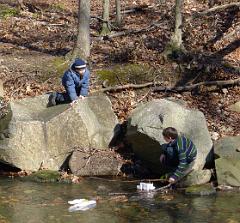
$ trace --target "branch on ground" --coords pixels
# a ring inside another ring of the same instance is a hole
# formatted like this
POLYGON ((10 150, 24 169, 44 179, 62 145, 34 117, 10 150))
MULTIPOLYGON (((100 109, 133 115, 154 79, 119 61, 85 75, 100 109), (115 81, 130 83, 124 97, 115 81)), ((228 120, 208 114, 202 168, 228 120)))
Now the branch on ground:
POLYGON ((224 64, 224 62, 220 64, 220 67, 226 72, 238 75, 240 75, 240 68, 238 67, 233 66, 230 64, 226 62, 224 64))
POLYGON ((148 32, 152 31, 157 28, 161 26, 161 24, 155 24, 155 23, 145 28, 137 30, 129 30, 118 32, 103 36, 104 37, 97 37, 93 39, 96 40, 107 40, 115 37, 124 36, 128 35, 141 33, 144 32, 148 32))
POLYGON ((147 82, 149 83, 139 84, 129 84, 120 86, 116 86, 104 88, 97 91, 98 92, 114 92, 128 89, 132 88, 136 89, 140 89, 142 88, 154 86, 156 84, 153 82, 147 82))
POLYGON ((194 16, 201 16, 209 14, 213 12, 224 10, 231 7, 240 7, 240 2, 236 2, 232 3, 221 5, 214 7, 211 8, 207 10, 201 12, 197 12, 194 16))
POLYGON ((190 91, 200 86, 211 86, 209 85, 221 87, 226 86, 240 85, 240 78, 232 80, 215 81, 212 81, 200 82, 196 84, 181 86, 168 87, 162 86, 156 87, 154 87, 160 83, 150 82, 142 84, 130 84, 119 86, 115 86, 97 90, 97 92, 115 92, 130 89, 139 89, 148 87, 152 87, 154 86, 153 90, 154 92, 163 91, 170 91, 177 92, 186 91, 190 91))
POLYGON ((158 5, 142 5, 132 8, 131 8, 121 11, 121 14, 125 14, 139 12, 143 12, 150 9, 155 8, 156 8, 161 4, 156 4, 158 5))
POLYGON ((190 85, 181 86, 171 87, 166 87, 162 86, 160 87, 156 87, 152 90, 155 92, 164 91, 173 91, 177 92, 186 91, 190 91, 201 86, 211 86, 209 85, 221 87, 225 86, 234 85, 240 85, 240 78, 237 79, 232 80, 216 81, 211 81, 201 82, 196 84, 190 85))
POLYGON ((218 58, 222 58, 227 55, 234 51, 240 47, 240 39, 236 39, 236 40, 232 42, 212 55, 210 56, 218 58))

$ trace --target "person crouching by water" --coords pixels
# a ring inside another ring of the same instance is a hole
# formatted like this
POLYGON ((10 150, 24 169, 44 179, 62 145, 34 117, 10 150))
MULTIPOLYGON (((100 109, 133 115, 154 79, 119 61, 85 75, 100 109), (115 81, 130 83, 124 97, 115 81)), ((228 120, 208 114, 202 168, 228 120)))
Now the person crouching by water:
POLYGON ((62 78, 62 84, 64 87, 66 92, 62 93, 55 92, 50 94, 49 99, 48 107, 54 106, 58 104, 69 103, 70 103, 71 106, 76 103, 78 99, 83 99, 88 95, 89 87, 89 83, 90 73, 86 66, 86 63, 81 59, 77 58, 67 71, 64 74, 62 78))
POLYGON ((170 174, 168 181, 173 184, 177 182, 192 171, 192 168, 197 155, 197 149, 193 142, 189 139, 184 136, 180 136, 175 128, 171 127, 168 127, 163 130, 162 134, 164 138, 164 139, 167 143, 165 147, 163 148, 164 152, 160 157, 160 161, 163 167, 167 168, 166 169, 170 174))

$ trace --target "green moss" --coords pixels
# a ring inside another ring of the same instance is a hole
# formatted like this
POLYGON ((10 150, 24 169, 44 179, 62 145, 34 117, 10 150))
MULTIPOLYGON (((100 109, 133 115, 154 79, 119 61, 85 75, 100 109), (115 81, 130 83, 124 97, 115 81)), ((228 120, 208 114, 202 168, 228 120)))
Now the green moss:
POLYGON ((63 74, 66 70, 67 69, 69 68, 69 61, 65 59, 62 57, 57 57, 52 61, 52 65, 57 73, 61 76, 63 75, 63 74))
POLYGON ((51 77, 62 77, 63 73, 69 68, 69 61, 65 59, 62 57, 57 57, 55 58, 44 65, 43 71, 45 74, 41 77, 41 81, 45 81, 51 77))
POLYGON ((33 19, 37 19, 41 17, 41 13, 37 12, 33 13, 31 14, 33 15, 31 15, 33 19))
POLYGON ((40 171, 33 173, 30 175, 22 178, 22 180, 26 181, 41 182, 59 182, 60 178, 61 177, 59 172, 58 171, 44 170, 40 170, 40 171))
POLYGON ((185 189, 185 193, 191 195, 202 195, 200 196, 207 195, 211 195, 216 193, 216 190, 209 184, 205 184, 207 185, 196 185, 188 187, 185 189))
POLYGON ((55 3, 51 5, 51 9, 55 11, 61 11, 62 12, 66 10, 65 5, 61 3, 55 3))
POLYGON ((154 72, 153 70, 150 66, 146 65, 132 64, 131 64, 124 65, 118 65, 110 69, 100 70, 96 72, 98 76, 101 81, 105 81, 107 80, 109 85, 115 85, 131 83, 136 84, 142 83, 148 81, 152 81, 154 78, 154 72))
POLYGON ((0 18, 5 19, 9 17, 15 16, 19 14, 19 9, 18 9, 11 7, 8 6, 4 4, 0 4, 0 18))

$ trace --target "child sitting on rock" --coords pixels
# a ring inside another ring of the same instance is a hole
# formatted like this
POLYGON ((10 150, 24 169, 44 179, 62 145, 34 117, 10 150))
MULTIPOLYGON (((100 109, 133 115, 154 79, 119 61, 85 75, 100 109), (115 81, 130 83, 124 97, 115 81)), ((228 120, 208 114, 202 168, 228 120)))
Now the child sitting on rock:
POLYGON ((168 180, 170 184, 171 183, 175 183, 191 172, 194 164, 194 160, 196 159, 197 154, 197 150, 193 142, 189 139, 184 136, 180 136, 175 128, 172 127, 168 127, 163 130, 162 134, 164 138, 164 139, 168 144, 163 148, 164 152, 160 157, 160 161, 163 167, 165 167, 171 174, 168 180))
POLYGON ((78 101, 76 100, 79 99, 84 99, 88 94, 90 73, 86 66, 86 63, 81 59, 75 59, 74 63, 70 66, 70 67, 64 74, 62 78, 62 84, 67 92, 61 93, 56 92, 52 93, 49 97, 49 100, 48 107, 53 106, 57 104, 70 103, 71 106, 78 101))

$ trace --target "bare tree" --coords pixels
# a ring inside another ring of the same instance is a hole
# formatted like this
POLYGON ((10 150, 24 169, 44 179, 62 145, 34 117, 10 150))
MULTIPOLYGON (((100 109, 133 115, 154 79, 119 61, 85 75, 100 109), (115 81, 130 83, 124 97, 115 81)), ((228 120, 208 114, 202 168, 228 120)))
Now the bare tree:
POLYGON ((183 45, 182 42, 182 24, 183 26, 182 19, 182 10, 183 0, 176 0, 175 7, 175 28, 174 33, 172 37, 172 43, 177 49, 181 49, 183 45))
POLYGON ((18 4, 20 7, 20 9, 25 10, 26 9, 26 5, 25 7, 23 0, 17 0, 18 4))
POLYGON ((109 0, 103 0, 103 20, 101 32, 101 35, 105 35, 109 34, 111 30, 110 29, 109 14, 109 0))
POLYGON ((73 50, 72 57, 73 58, 79 57, 85 60, 86 60, 89 58, 90 54, 90 0, 79 0, 78 20, 78 31, 77 38, 75 46, 73 50))
POLYGON ((121 16, 121 4, 120 0, 115 0, 116 8, 116 23, 118 27, 121 26, 122 19, 121 16))
POLYGON ((184 51, 184 48, 182 38, 182 28, 183 24, 182 13, 182 7, 184 0, 175 0, 175 27, 174 32, 171 38, 170 42, 167 46, 164 53, 166 55, 171 55, 173 52, 184 51))

